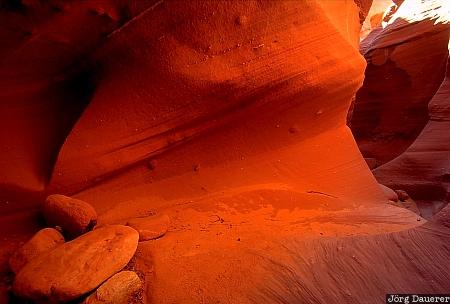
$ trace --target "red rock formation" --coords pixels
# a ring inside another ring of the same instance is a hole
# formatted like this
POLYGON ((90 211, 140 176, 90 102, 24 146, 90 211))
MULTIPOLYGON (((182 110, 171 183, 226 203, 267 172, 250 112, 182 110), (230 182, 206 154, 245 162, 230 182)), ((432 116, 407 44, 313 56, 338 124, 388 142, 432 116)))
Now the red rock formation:
POLYGON ((392 0, 378 0, 373 2, 361 28, 360 37, 361 40, 365 39, 370 32, 380 26, 382 22, 385 12, 388 8, 394 4, 392 0))
POLYGON ((83 1, 76 3, 69 1, 28 1, 1 1, 0 6, 0 38, 2 42, 0 48, 0 142, 0 185, 3 197, 5 191, 21 192, 25 190, 31 192, 42 191, 48 182, 59 150, 71 128, 89 101, 93 88, 93 75, 85 68, 89 55, 105 40, 105 36, 134 15, 138 14, 150 1, 141 1, 136 5, 128 4, 124 1, 83 1))
POLYGON ((450 30, 448 23, 448 3, 444 0, 421 1, 413 0, 406 0, 392 16, 380 27, 372 31, 361 44, 361 50, 368 63, 362 88, 358 91, 351 120, 352 129, 361 151, 365 157, 375 158, 381 163, 385 163, 402 153, 415 139, 424 127, 428 119, 427 105, 443 80, 448 52, 447 47, 450 30))
MULTIPOLYGON (((74 191, 90 186, 95 182, 137 162, 147 160, 169 150, 175 150, 166 156, 171 169, 162 167, 174 176, 190 170, 198 163, 211 167, 233 162, 239 176, 241 157, 250 158, 254 155, 292 145, 329 131, 343 137, 340 143, 349 143, 344 152, 335 152, 343 157, 356 158, 356 151, 347 151, 353 143, 342 124, 349 100, 360 83, 363 63, 355 51, 358 41, 359 18, 348 19, 351 25, 349 32, 341 18, 346 11, 354 12, 358 8, 350 0, 343 9, 337 9, 334 0, 309 4, 241 3, 200 2, 199 3, 159 2, 109 36, 107 43, 92 56, 93 66, 100 66, 92 100, 62 147, 52 178, 52 191, 74 191), (311 32, 312 20, 327 20, 320 29, 311 32), (332 50, 321 47, 323 39, 329 39, 332 50), (207 135, 190 144, 183 143, 206 132, 207 135), (303 22, 298 21, 297 14, 307 14, 308 18, 303 22), (301 126, 296 134, 287 131, 294 126, 301 126), (174 164, 171 157, 177 157, 178 161, 174 164)), ((331 133, 325 141, 329 144, 337 140, 331 133)), ((312 164, 305 150, 302 162, 312 164)), ((320 152, 311 147, 315 152, 314 158, 320 159, 320 152)), ((265 174, 272 176, 272 168, 265 174)), ((313 165, 317 170, 321 163, 313 165)))
POLYGON ((435 213, 450 201, 450 98, 450 60, 447 65, 447 76, 434 96, 428 105, 429 115, 429 120, 422 132, 409 148, 398 157, 384 165, 377 168, 374 172, 377 179, 382 183, 397 189, 405 189, 417 202, 421 208, 423 215, 428 217, 435 213))
MULTIPOLYGON (((448 236, 447 214, 428 226, 413 228, 427 222, 408 210, 389 205, 363 159, 345 122, 350 101, 362 82, 365 63, 358 51, 360 21, 365 15, 370 1, 199 1, 160 1, 148 6, 123 23, 113 25, 104 42, 89 49, 82 71, 93 78, 88 105, 66 139, 59 153, 50 183, 50 190, 76 194, 77 198, 90 202, 97 212, 99 225, 128 223, 128 219, 166 213, 171 224, 163 238, 139 243, 132 267, 145 278, 144 301, 155 303, 252 303, 345 302, 350 299, 360 303, 369 297, 377 300, 383 297, 387 287, 399 285, 399 291, 445 292, 450 287, 445 262, 450 256, 445 246, 448 236), (406 258, 402 245, 411 247, 412 256, 406 258), (423 247, 440 253, 435 256, 419 251, 423 247)), ((43 257, 32 264, 15 284, 18 295, 30 296, 28 286, 38 286, 38 295, 48 295, 48 286, 61 283, 57 275, 63 270, 55 266, 66 257, 61 248, 47 260, 43 257), (35 266, 46 275, 46 261, 52 264, 49 282, 38 281, 35 266)), ((32 229, 29 224, 13 237, 12 231, 18 231, 17 216, 2 216, 1 227, 14 227, 1 238, 0 257, 32 229)), ((92 280, 67 280, 75 287, 90 283, 64 299, 70 299, 97 286, 106 276, 92 280)), ((72 252, 75 271, 99 256, 97 249, 78 258, 76 250, 72 252)), ((103 2, 85 1, 86 7, 96 2, 96 11, 110 12, 103 2)), ((76 33, 82 32, 78 26, 90 20, 81 15, 73 25, 76 33)), ((89 239, 86 235, 67 244, 89 239)))

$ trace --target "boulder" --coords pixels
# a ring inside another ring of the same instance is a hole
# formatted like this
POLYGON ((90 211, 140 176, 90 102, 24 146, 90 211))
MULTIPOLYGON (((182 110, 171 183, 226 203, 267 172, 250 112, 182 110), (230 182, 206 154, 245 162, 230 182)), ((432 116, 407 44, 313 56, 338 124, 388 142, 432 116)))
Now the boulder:
POLYGON ((64 232, 70 237, 76 237, 92 229, 95 225, 97 221, 97 215, 95 209, 89 204, 83 201, 62 195, 55 194, 47 197, 47 198, 43 206, 43 214, 48 225, 55 226, 60 226, 64 232))
POLYGON ((64 238, 60 232, 55 229, 51 228, 46 228, 39 231, 27 242, 19 249, 13 254, 9 260, 9 264, 10 268, 14 273, 18 273, 28 262, 45 253, 57 247, 65 242, 64 238))
POLYGON ((384 185, 380 184, 379 184, 381 189, 383 192, 385 196, 388 200, 396 202, 398 201, 398 197, 396 192, 390 188, 384 185))
POLYGON ((47 254, 37 257, 24 266, 15 278, 13 285, 13 291, 17 296, 35 301, 56 302, 66 302, 77 298, 93 290, 110 277, 125 267, 135 253, 138 242, 138 234, 134 229, 121 225, 111 225, 89 232, 74 240, 61 245, 47 254))
POLYGON ((169 217, 165 214, 161 214, 159 215, 151 216, 147 217, 135 218, 128 220, 127 225, 135 229, 139 232, 139 241, 145 241, 150 240, 158 238, 162 236, 167 232, 170 221, 169 217))
POLYGON ((135 303, 138 298, 139 298, 139 294, 142 289, 142 283, 140 279, 135 272, 131 271, 121 271, 113 276, 100 286, 94 293, 87 297, 83 304, 98 304, 102 303, 117 304, 124 304, 135 303))

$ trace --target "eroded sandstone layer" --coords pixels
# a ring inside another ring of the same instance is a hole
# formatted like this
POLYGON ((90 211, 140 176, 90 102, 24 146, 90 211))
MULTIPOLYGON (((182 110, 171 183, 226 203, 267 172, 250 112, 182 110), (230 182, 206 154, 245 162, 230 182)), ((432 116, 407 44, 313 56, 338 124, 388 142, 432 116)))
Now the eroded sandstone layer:
POLYGON ((58 152, 66 137, 89 101, 95 87, 95 74, 92 69, 87 67, 92 52, 104 43, 111 32, 152 4, 151 0, 141 0, 136 3, 129 1, 69 1, 9 0, 0 2, 0 37, 1 41, 0 52, 0 147, 0 186, 4 197, 6 192, 14 194, 28 192, 35 193, 44 189, 51 175, 58 152))
POLYGON ((383 23, 372 31, 361 43, 361 51, 368 63, 363 86, 357 93, 353 110, 351 116, 351 124, 353 133, 364 156, 377 159, 379 163, 384 163, 401 154, 416 138, 425 126, 428 120, 428 104, 438 89, 444 77, 448 55, 448 44, 450 32, 449 20, 450 12, 448 1, 442 0, 423 1, 419 0, 396 1, 401 5, 395 5, 385 13, 383 23))
MULTIPOLYGON (((167 1, 159 2, 108 36, 108 41, 92 55, 93 65, 101 67, 95 91, 88 107, 67 138, 59 154, 51 181, 51 188, 60 191, 78 191, 139 161, 147 161, 151 157, 159 159, 155 175, 163 174, 165 179, 183 174, 198 176, 192 169, 198 163, 204 172, 228 165, 227 175, 239 185, 243 174, 240 163, 283 147, 294 146, 320 135, 326 136, 326 145, 330 145, 340 137, 341 146, 336 145, 336 157, 357 159, 351 136, 343 124, 349 101, 361 83, 364 62, 357 52, 359 30, 358 7, 351 1, 340 3, 325 1, 299 3, 247 2, 226 2, 202 1, 189 3, 167 1), (353 18, 344 18, 346 12, 352 13, 353 18), (327 47, 322 46, 326 39, 327 47)), ((323 147, 307 148, 314 156, 303 150, 304 175, 312 184, 314 178, 306 172, 320 171, 323 147)), ((258 179, 267 179, 264 175, 272 176, 277 159, 272 159, 265 165, 254 164, 263 172, 258 179)), ((227 186, 227 177, 218 178, 221 172, 208 183, 220 183, 220 187, 227 186)))
MULTIPOLYGON (((109 224, 125 225, 132 219, 164 214, 171 221, 164 221, 164 237, 141 242, 129 267, 142 276, 144 285, 143 302, 150 303, 312 303, 382 301, 386 292, 444 292, 449 289, 448 248, 448 209, 429 222, 412 212, 389 204, 361 155, 346 122, 348 108, 363 79, 365 61, 359 52, 360 27, 370 6, 370 1, 331 0, 303 1, 142 1, 139 7, 119 1, 99 1, 65 2, 46 21, 42 33, 33 39, 47 46, 41 55, 47 60, 38 74, 57 56, 51 46, 55 37, 65 37, 69 49, 80 53, 83 64, 75 60, 76 74, 89 83, 82 114, 63 136, 58 137, 60 148, 49 149, 56 155, 54 166, 43 171, 28 169, 41 161, 22 158, 14 159, 29 176, 23 185, 20 178, 4 175, 2 184, 33 191, 43 188, 52 193, 72 194, 94 206, 99 227, 109 224), (109 25, 100 32, 100 25, 109 25)), ((85 281, 76 279, 60 282, 54 274, 67 273, 57 267, 65 259, 64 250, 88 240, 102 228, 98 228, 31 263, 15 284, 16 294, 50 298, 52 286, 65 286, 70 283, 69 293, 55 293, 62 300, 72 299, 96 287, 114 272, 85 281), (52 279, 47 282, 32 281, 35 266, 52 279), (51 275, 43 269, 46 262, 52 262, 51 275)), ((7 257, 38 225, 23 206, 20 211, 3 215, 1 246, 1 256, 7 257)), ((4 61, 12 68, 11 62, 20 62, 19 49, 30 55, 32 48, 27 39, 9 47, 16 59, 4 61)), ((87 266, 95 254, 95 246, 83 243, 90 251, 71 260, 87 266)), ((66 67, 57 67, 58 74, 65 75, 66 67)), ((25 71, 34 70, 31 58, 25 71)), ((25 154, 21 144, 13 148, 25 154)), ((23 139, 29 133, 16 131, 23 139)))
POLYGON ((429 217, 436 213, 449 202, 449 184, 448 175, 450 171, 449 126, 446 122, 449 118, 450 97, 448 93, 448 51, 450 28, 450 7, 447 1, 416 1, 406 0, 399 6, 394 6, 385 13, 385 23, 371 33, 361 44, 361 50, 368 61, 365 80, 363 86, 358 92, 351 121, 352 128, 363 154, 376 162, 376 166, 395 158, 381 167, 375 169, 374 173, 379 182, 392 188, 406 190, 419 205, 423 215, 429 217), (444 73, 447 68, 447 76, 442 80, 444 73))
POLYGON ((434 96, 428 105, 429 119, 425 127, 418 137, 408 149, 398 157, 384 165, 374 170, 374 174, 380 182, 397 189, 405 189, 415 200, 421 204, 422 210, 424 215, 429 217, 437 212, 443 207, 450 202, 450 83, 450 60, 447 66, 447 74, 439 89, 434 96))

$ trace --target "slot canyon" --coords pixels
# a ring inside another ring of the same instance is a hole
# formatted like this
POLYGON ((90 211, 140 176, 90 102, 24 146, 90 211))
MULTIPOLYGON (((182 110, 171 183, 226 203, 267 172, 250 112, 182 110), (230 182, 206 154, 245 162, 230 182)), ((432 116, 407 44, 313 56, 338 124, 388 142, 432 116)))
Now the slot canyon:
POLYGON ((443 0, 0 0, 0 303, 142 303, 294 303, 387 303, 389 294, 447 295, 450 304, 450 43, 450 1, 443 0))

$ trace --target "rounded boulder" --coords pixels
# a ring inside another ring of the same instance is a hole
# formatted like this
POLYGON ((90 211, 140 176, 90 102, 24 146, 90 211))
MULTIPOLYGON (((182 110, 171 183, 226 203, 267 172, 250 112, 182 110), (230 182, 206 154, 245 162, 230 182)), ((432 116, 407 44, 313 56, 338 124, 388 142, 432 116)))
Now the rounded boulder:
POLYGON ((76 299, 93 290, 116 273, 124 268, 133 256, 137 248, 139 236, 136 230, 122 225, 110 225, 92 231, 74 240, 61 245, 47 254, 37 257, 24 266, 15 278, 13 285, 13 291, 17 296, 31 300, 51 303, 56 302, 66 302, 76 299))
POLYGON ((85 233, 93 228, 97 222, 97 214, 94 208, 89 204, 87 202, 62 195, 56 194, 47 197, 47 198, 43 206, 43 215, 48 225, 53 226, 60 226, 65 234, 70 237, 73 238, 85 233))
POLYGON ((18 273, 28 262, 49 251, 64 243, 65 242, 64 238, 61 233, 57 230, 52 228, 46 228, 39 231, 27 242, 13 254, 9 260, 9 264, 10 268, 14 273, 18 273))

